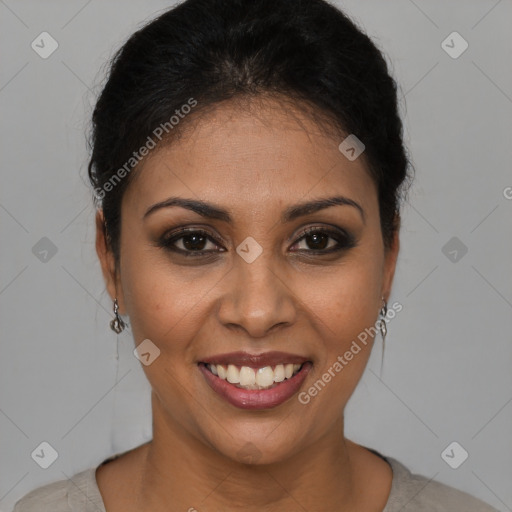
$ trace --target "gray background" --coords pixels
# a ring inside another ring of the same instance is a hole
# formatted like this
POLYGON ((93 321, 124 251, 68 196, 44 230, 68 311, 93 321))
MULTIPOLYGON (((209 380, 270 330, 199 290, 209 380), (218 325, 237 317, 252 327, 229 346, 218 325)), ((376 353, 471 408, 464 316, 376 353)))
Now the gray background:
MULTIPOLYGON (((416 168, 416 179, 403 213, 402 245, 391 302, 400 301, 404 309, 390 322, 383 371, 380 375, 380 337, 377 342, 367 369, 347 409, 347 436, 400 460, 412 470, 472 493, 503 511, 512 509, 512 343, 512 236, 512 189, 511 157, 512 109, 511 31, 512 4, 511 0, 407 0, 351 2, 337 2, 355 17, 385 51, 401 86, 407 142, 416 168), (470 457, 456 470, 447 465, 440 454, 454 440, 468 451, 470 457), (470 45, 461 56, 453 60, 440 45, 452 31, 458 31, 470 45), (459 247, 456 262, 444 247, 454 235, 469 251, 462 257, 459 247)), ((36 486, 67 477, 96 464, 111 454, 137 446, 151 437, 149 389, 138 360, 132 354, 134 343, 129 331, 118 336, 119 355, 116 359, 116 336, 110 329, 111 309, 94 248, 94 211, 86 181, 87 152, 83 137, 95 97, 100 90, 105 60, 143 22, 168 6, 170 2, 0 0, 0 102, 2 187, 0 191, 1 251, 0 290, 1 337, 0 380, 0 510, 9 511, 17 499, 36 486), (48 469, 39 468, 30 455, 43 440, 52 444, 59 456, 48 469), (30 44, 44 30, 57 39, 59 47, 48 59, 41 59, 30 44), (45 236, 58 248, 56 254, 41 262, 33 253, 32 247, 45 236)))

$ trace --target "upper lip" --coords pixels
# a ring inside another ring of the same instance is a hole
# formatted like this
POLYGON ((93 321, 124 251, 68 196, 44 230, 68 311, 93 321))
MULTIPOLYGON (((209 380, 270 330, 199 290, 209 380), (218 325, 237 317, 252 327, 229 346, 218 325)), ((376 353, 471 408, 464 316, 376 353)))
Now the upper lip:
POLYGON ((301 364, 308 361, 308 358, 299 355, 283 352, 273 351, 257 354, 252 354, 247 352, 240 351, 234 352, 215 355, 201 360, 201 362, 208 364, 214 364, 227 365, 232 364, 238 366, 261 367, 278 365, 279 364, 301 364))

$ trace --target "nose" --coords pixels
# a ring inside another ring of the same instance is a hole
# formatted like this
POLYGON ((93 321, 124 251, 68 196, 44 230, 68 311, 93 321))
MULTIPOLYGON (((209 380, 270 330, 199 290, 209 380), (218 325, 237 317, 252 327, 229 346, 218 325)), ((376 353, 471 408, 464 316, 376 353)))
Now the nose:
POLYGON ((240 257, 235 258, 234 266, 226 278, 224 291, 217 312, 218 318, 222 325, 231 330, 242 330, 252 338, 261 338, 280 327, 285 328, 295 322, 297 315, 297 305, 298 299, 293 292, 289 276, 285 276, 281 268, 281 272, 276 265, 271 266, 271 261, 262 255, 249 264, 240 257))

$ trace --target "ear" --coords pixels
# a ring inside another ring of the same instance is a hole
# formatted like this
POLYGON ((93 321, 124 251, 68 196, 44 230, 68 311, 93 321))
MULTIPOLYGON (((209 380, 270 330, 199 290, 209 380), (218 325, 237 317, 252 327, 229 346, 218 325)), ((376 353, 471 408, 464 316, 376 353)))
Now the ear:
POLYGON ((387 302, 390 295, 399 251, 400 246, 399 235, 401 220, 399 215, 397 214, 394 220, 395 229, 394 232, 390 247, 385 249, 384 274, 382 295, 387 302))
POLYGON ((119 314, 125 314, 123 296, 121 283, 119 277, 118 268, 117 270, 114 256, 107 239, 106 226, 102 209, 96 212, 96 250, 101 266, 107 290, 113 302, 117 297, 119 305, 119 314))

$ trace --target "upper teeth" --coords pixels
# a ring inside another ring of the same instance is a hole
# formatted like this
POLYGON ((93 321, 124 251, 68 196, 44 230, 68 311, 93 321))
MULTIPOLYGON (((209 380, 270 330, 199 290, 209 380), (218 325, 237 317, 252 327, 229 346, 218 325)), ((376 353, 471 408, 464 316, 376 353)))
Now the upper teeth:
POLYGON ((274 369, 270 366, 263 367, 254 369, 250 367, 244 366, 240 368, 230 363, 227 367, 222 365, 208 364, 209 370, 220 378, 228 381, 228 382, 247 389, 259 389, 266 388, 290 378, 299 371, 301 364, 288 364, 277 364, 274 369))

